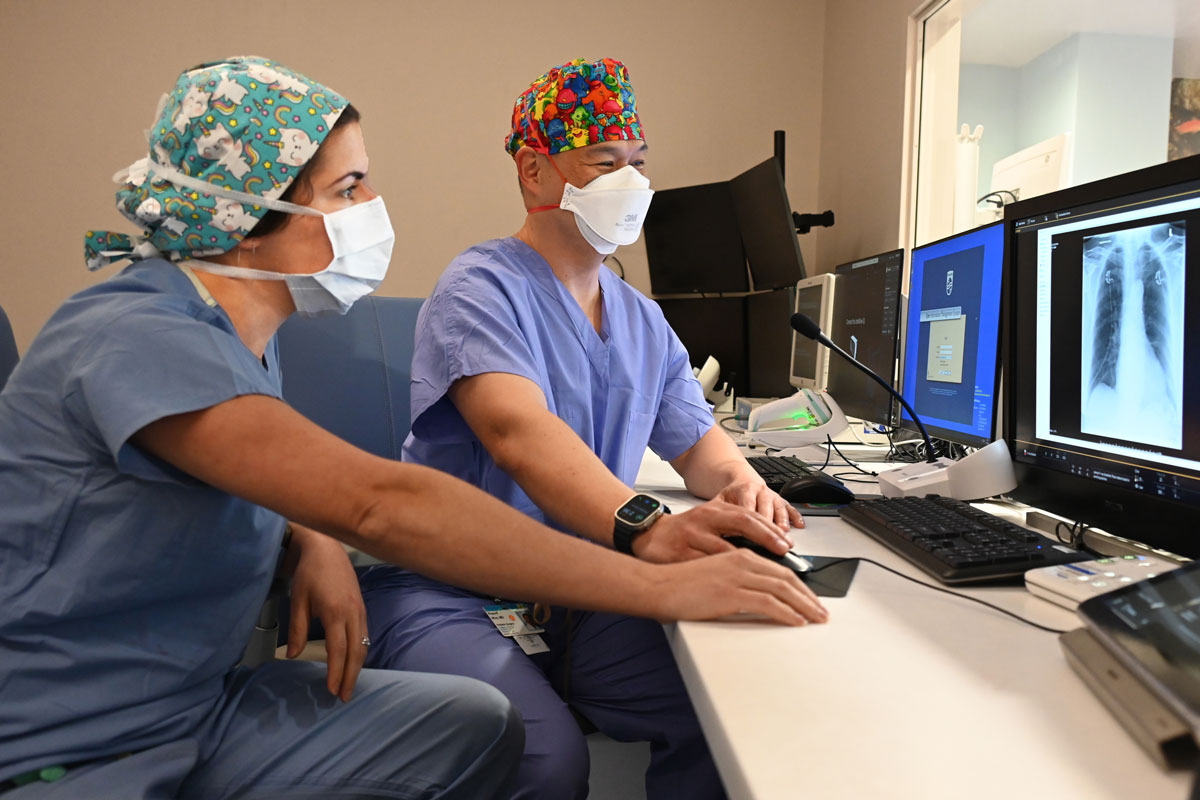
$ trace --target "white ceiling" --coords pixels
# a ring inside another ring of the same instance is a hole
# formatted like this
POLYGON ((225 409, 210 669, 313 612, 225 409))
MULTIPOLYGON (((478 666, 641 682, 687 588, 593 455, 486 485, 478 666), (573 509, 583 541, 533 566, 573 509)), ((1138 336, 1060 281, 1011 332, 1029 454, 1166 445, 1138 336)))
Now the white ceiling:
POLYGON ((1189 50, 1200 51, 1200 3, 1195 0, 963 0, 963 12, 961 62, 965 63, 1020 67, 1077 32, 1156 36, 1175 39, 1189 50))

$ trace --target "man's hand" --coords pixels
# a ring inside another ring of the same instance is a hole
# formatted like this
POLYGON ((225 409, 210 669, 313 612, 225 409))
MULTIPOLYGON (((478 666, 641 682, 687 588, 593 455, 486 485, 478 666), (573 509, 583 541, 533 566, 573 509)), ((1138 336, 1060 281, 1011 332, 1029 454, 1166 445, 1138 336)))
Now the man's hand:
POLYGON ((325 644, 328 664, 327 685, 330 692, 346 703, 350 698, 368 649, 362 643, 367 637, 366 614, 356 575, 343 546, 337 541, 293 523, 292 547, 299 547, 299 557, 293 578, 287 658, 296 658, 308 640, 309 619, 315 617, 321 620, 326 635, 325 644))
POLYGON ((634 555, 643 560, 661 563, 668 563, 693 559, 734 549, 723 537, 734 535, 744 536, 779 554, 787 553, 792 543, 785 530, 751 508, 718 500, 713 500, 682 513, 663 515, 645 532, 635 537, 633 543, 634 555))
POLYGON ((803 517, 794 507, 775 492, 767 487, 760 477, 739 479, 730 483, 717 495, 717 499, 755 511, 774 522, 777 526, 785 530, 794 527, 804 527, 803 517))
POLYGON ((655 591, 661 597, 655 604, 661 620, 689 620, 710 619, 741 613, 759 614, 787 625, 803 625, 809 622, 826 622, 829 615, 814 593, 798 579, 790 569, 774 563, 745 549, 656 568, 665 578, 655 591))

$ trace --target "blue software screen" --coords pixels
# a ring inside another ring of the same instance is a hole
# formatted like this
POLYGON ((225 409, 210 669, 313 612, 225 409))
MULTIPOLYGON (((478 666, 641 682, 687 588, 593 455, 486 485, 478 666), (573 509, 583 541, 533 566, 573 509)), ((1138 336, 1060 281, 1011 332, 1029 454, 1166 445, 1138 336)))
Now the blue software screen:
MULTIPOLYGON (((1003 263, 1003 223, 996 223, 912 250, 910 286, 903 364, 903 395, 933 435, 976 446, 993 438, 994 408, 998 359, 999 324, 1003 263)), ((902 419, 911 423, 911 416, 902 408, 902 419)))

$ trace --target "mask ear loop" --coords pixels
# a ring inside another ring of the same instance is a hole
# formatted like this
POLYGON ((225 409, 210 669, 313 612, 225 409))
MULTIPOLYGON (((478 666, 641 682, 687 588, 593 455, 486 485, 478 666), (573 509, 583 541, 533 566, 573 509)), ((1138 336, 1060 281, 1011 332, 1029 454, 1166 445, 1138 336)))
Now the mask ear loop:
MULTIPOLYGON (((526 214, 531 214, 550 210, 559 209, 561 206, 561 200, 559 204, 546 205, 535 207, 528 210, 526 214)), ((558 167, 552 156, 546 154, 547 158, 560 178, 562 179, 564 186, 569 185, 569 182, 558 167)))

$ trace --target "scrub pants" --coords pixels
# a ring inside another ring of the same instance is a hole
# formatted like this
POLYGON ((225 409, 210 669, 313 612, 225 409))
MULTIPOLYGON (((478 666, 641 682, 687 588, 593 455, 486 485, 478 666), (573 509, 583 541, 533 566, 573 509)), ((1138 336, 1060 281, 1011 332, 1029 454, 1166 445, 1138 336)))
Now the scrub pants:
POLYGON ((523 744, 520 720, 502 694, 481 683, 455 677, 364 670, 359 676, 351 703, 341 703, 325 689, 325 664, 278 661, 234 673, 227 691, 231 702, 192 738, 178 740, 119 759, 107 759, 71 769, 64 779, 51 783, 34 783, 3 793, 3 800, 190 800, 358 798, 473 800, 505 796, 523 744))
POLYGON ((372 642, 367 663, 368 667, 448 673, 476 678, 497 687, 513 702, 524 720, 526 742, 511 797, 518 800, 566 800, 588 796, 589 755, 583 733, 563 698, 601 731, 617 741, 650 741, 651 761, 645 778, 648 800, 725 798, 722 784, 660 624, 651 620, 608 614, 555 610, 542 635, 551 651, 528 656, 511 640, 502 636, 482 610, 488 599, 385 565, 359 571, 372 642))

